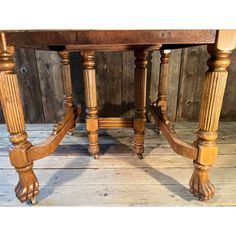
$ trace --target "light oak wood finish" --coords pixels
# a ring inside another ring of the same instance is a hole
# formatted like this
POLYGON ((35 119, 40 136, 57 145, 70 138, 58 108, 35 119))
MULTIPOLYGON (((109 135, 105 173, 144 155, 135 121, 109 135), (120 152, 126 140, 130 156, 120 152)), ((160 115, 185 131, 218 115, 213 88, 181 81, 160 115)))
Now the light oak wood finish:
MULTIPOLYGON (((197 141, 194 142, 195 147, 184 142, 178 137, 171 126, 166 113, 167 108, 165 97, 157 100, 157 102, 152 105, 151 110, 155 120, 157 121, 161 130, 175 151, 184 156, 194 159, 194 171, 189 183, 190 187, 190 192, 203 201, 208 200, 214 196, 215 189, 208 177, 208 169, 213 163, 217 154, 217 149, 215 141, 217 137, 217 133, 218 125, 224 92, 228 74, 226 70, 230 62, 228 57, 235 46, 235 37, 233 37, 236 33, 226 31, 222 32, 220 30, 217 34, 216 43, 208 46, 208 50, 212 57, 208 61, 209 69, 205 76, 199 117, 199 129, 197 133, 198 137, 197 141), (163 102, 159 105, 158 100, 163 102)), ((160 72, 160 79, 165 78, 167 73, 162 73, 164 68, 161 65, 160 72)), ((159 86, 159 90, 166 90, 166 84, 163 85, 162 80, 159 86)), ((160 62, 163 63, 163 58, 160 62)))
POLYGON ((210 181, 208 175, 208 169, 214 162, 217 155, 217 148, 216 144, 218 125, 223 98, 228 74, 227 69, 230 63, 229 54, 232 52, 227 50, 223 51, 218 49, 216 45, 208 47, 208 52, 212 55, 208 61, 209 70, 206 73, 203 88, 201 104, 199 118, 199 129, 197 133, 198 138, 195 143, 199 150, 197 159, 194 163, 195 169, 190 181, 190 191, 201 200, 206 200, 210 199, 214 195, 215 191, 214 187, 210 181))
MULTIPOLYGON (((74 126, 76 117, 80 113, 81 109, 73 109, 69 67, 69 54, 65 51, 66 45, 78 45, 77 49, 82 47, 81 53, 84 59, 84 78, 85 96, 87 111, 86 127, 89 139, 89 152, 96 158, 99 151, 98 134, 99 120, 97 114, 96 80, 94 64, 95 49, 115 50, 121 48, 127 50, 137 46, 134 51, 135 59, 135 89, 134 93, 135 107, 135 115, 133 123, 135 135, 134 140, 134 149, 140 158, 144 150, 144 135, 146 123, 146 91, 147 69, 147 49, 162 46, 160 72, 160 79, 158 100, 150 107, 154 117, 160 129, 176 153, 194 160, 194 171, 189 184, 191 192, 201 200, 208 200, 214 195, 215 189, 208 178, 208 169, 213 163, 217 154, 216 139, 219 119, 227 76, 227 68, 229 64, 229 55, 236 45, 236 31, 229 31, 225 30, 219 31, 189 31, 185 30, 175 31, 162 30, 134 31, 88 31, 56 31, 6 32, 11 46, 22 46, 40 48, 61 51, 62 63, 62 70, 64 82, 65 100, 65 114, 63 120, 57 124, 56 128, 51 136, 41 143, 34 145, 27 141, 27 134, 25 130, 24 118, 17 79, 14 73, 14 63, 6 41, 5 33, 1 33, 0 76, 0 86, 1 102, 12 144, 10 151, 11 164, 15 167, 19 174, 19 182, 16 188, 16 195, 22 201, 31 200, 35 202, 34 198, 39 192, 37 179, 32 169, 33 161, 44 157, 54 152, 57 146, 67 132, 74 126), (197 133, 198 139, 192 144, 185 142, 177 136, 167 116, 167 101, 168 69, 169 53, 166 49, 187 46, 197 44, 209 44, 208 49, 211 56, 208 62, 209 69, 205 76, 199 118, 199 129, 197 133)), ((131 125, 130 121, 107 119, 100 122, 101 126, 108 126, 115 125, 126 126, 131 125)))
POLYGON ((170 121, 167 114, 167 99, 168 91, 169 63, 171 50, 161 50, 160 69, 159 77, 158 96, 157 100, 150 106, 150 110, 152 115, 158 126, 159 130, 158 129, 159 134, 162 132, 174 151, 179 154, 183 156, 194 160, 197 158, 198 150, 195 146, 189 143, 183 141, 177 134, 174 129, 173 125, 170 121))
MULTIPOLYGON (((151 109, 151 113, 153 114, 154 118, 159 125, 160 126, 161 125, 157 117, 159 117, 154 113, 156 107, 159 111, 159 114, 160 120, 164 122, 165 124, 169 126, 168 131, 169 129, 169 133, 171 133, 172 127, 167 115, 167 100, 168 90, 169 70, 169 62, 170 58, 171 50, 161 50, 160 66, 159 77, 158 92, 158 96, 157 101, 153 103, 153 107, 151 107, 155 109, 151 109)), ((159 129, 159 133, 161 132, 159 129)))
MULTIPOLYGON (((216 196, 207 202, 199 202, 188 190, 189 177, 192 172, 192 162, 186 158, 182 158, 172 151, 164 137, 156 135, 156 125, 148 123, 145 135, 145 159, 139 160, 132 151, 131 140, 133 133, 132 129, 101 129, 99 140, 101 151, 99 161, 91 159, 83 146, 88 144, 85 125, 78 123, 73 137, 66 135, 51 158, 45 158, 35 162, 34 167, 41 184, 41 192, 37 199, 39 203, 35 206, 104 206, 180 206, 236 206, 236 172, 234 167, 236 163, 236 122, 221 122, 219 129, 219 138, 217 142, 220 152, 214 165, 210 172, 217 189, 216 196)), ((10 164, 6 146, 8 142, 7 138, 8 134, 5 125, 1 124, 0 155, 0 206, 15 206, 30 207, 30 204, 22 204, 12 195, 12 185, 18 180, 14 169, 10 164)), ((41 143, 51 132, 53 124, 27 124, 27 131, 31 141, 41 143)), ((184 140, 191 142, 198 125, 196 122, 175 123, 176 131, 184 140)))
MULTIPOLYGON (((83 50, 103 51, 111 51, 109 52, 116 51, 120 51, 118 52, 125 51, 134 51, 140 48, 141 50, 143 47, 142 43, 141 45, 114 44, 99 44, 89 45, 91 44, 81 45, 76 44, 74 45, 66 45, 65 47, 67 51, 71 52, 75 52, 83 50)), ((159 50, 159 49, 161 46, 161 44, 157 43, 155 44, 150 44, 145 46, 146 49, 152 51, 159 50)))
POLYGON ((95 65, 95 52, 93 51, 81 51, 81 55, 83 56, 84 62, 84 74, 83 72, 84 80, 85 97, 86 107, 86 128, 88 133, 89 147, 89 152, 96 160, 98 157, 99 150, 98 139, 98 124, 97 105, 96 84, 96 77, 94 65, 95 65))
POLYGON ((160 69, 159 80, 158 93, 158 97, 156 106, 161 108, 161 113, 162 113, 165 120, 165 122, 169 122, 167 116, 167 103, 168 87, 169 69, 169 62, 170 58, 171 50, 161 50, 161 58, 160 69))
POLYGON ((27 150, 31 147, 31 143, 27 141, 28 136, 25 130, 25 124, 23 111, 20 94, 17 77, 15 73, 14 74, 15 65, 13 61, 13 55, 7 51, 7 45, 5 35, 4 33, 1 33, 1 40, 2 50, 0 54, 0 98, 5 120, 8 130, 10 134, 9 139, 12 144, 9 150, 9 154, 11 163, 17 171, 19 176, 19 181, 15 188, 15 192, 18 199, 22 202, 32 199, 39 194, 39 184, 37 179, 33 171, 33 162, 29 160, 27 154, 27 150))
POLYGON ((64 114, 63 119, 56 124, 53 129, 52 135, 44 141, 40 143, 29 148, 27 152, 30 160, 34 161, 40 159, 49 155, 54 152, 56 148, 66 134, 72 134, 73 131, 76 125, 75 122, 78 116, 81 112, 81 107, 79 104, 77 107, 73 104, 72 95, 72 87, 71 82, 69 53, 67 51, 63 51, 58 54, 61 56, 61 62, 63 82, 64 92, 64 114))
POLYGON ((198 150, 193 144, 185 142, 180 138, 172 127, 171 127, 169 122, 165 122, 169 120, 163 120, 163 116, 161 114, 159 108, 158 110, 156 106, 156 102, 155 105, 150 107, 150 110, 153 117, 157 124, 159 129, 158 132, 160 135, 160 130, 169 143, 172 149, 178 154, 191 159, 196 160, 198 154, 198 150))
POLYGON ((59 54, 61 58, 61 68, 63 81, 64 93, 64 100, 65 112, 73 106, 72 93, 71 77, 70 66, 70 60, 68 51, 60 51, 59 54))
POLYGON ((144 157, 142 155, 144 151, 144 137, 146 125, 146 94, 147 72, 147 63, 148 65, 147 57, 148 53, 146 49, 145 48, 143 49, 134 51, 135 61, 134 82, 134 101, 135 109, 134 124, 133 122, 134 128, 134 149, 135 153, 139 156, 137 157, 141 159, 144 157))
MULTIPOLYGON (((81 111, 79 107, 75 109, 69 102, 70 98, 66 97, 67 106, 63 120, 54 127, 53 134, 43 142, 37 145, 33 145, 27 140, 28 136, 25 130, 25 123, 19 88, 17 77, 14 71, 15 65, 13 61, 13 55, 8 50, 5 34, 1 33, 1 45, 2 50, 0 54, 0 98, 3 111, 7 127, 10 134, 9 138, 12 144, 9 150, 10 161, 17 171, 19 175, 19 181, 15 188, 17 198, 22 202, 29 200, 34 204, 36 203, 35 196, 39 195, 39 183, 33 171, 33 161, 44 157, 54 152, 58 144, 69 130, 74 127, 76 118, 81 111)), ((69 88, 65 93, 69 94, 69 88)))
MULTIPOLYGON (((49 155, 55 151, 58 145, 67 133, 74 125, 75 117, 77 117, 73 111, 70 111, 65 117, 63 122, 60 122, 57 126, 57 130, 55 133, 55 127, 54 125, 53 133, 51 136, 44 141, 40 143, 29 148, 27 152, 29 156, 29 159, 33 161, 43 158, 49 155)), ((78 110, 78 115, 81 111, 78 110)))
POLYGON ((133 119, 131 118, 125 118, 113 117, 110 117, 106 118, 99 118, 98 123, 99 128, 132 128, 133 126, 133 119))
MULTIPOLYGON (((61 69, 63 81, 64 95, 64 116, 71 110, 73 110, 75 114, 77 109, 75 105, 73 104, 72 93, 71 74, 70 67, 70 63, 69 52, 67 51, 60 51, 59 54, 61 58, 61 69)), ((76 126, 75 120, 74 121, 74 123, 68 134, 72 135, 74 130, 76 126)), ((75 118, 76 120, 77 116, 75 116, 75 118)), ((56 133, 56 130, 55 131, 56 133)))

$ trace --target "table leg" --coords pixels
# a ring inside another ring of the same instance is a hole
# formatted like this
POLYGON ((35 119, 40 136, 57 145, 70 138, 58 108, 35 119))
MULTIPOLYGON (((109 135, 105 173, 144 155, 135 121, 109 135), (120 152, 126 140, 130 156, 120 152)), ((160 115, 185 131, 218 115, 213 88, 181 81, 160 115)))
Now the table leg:
POLYGON ((99 150, 98 139, 98 117, 97 112, 98 114, 97 105, 96 84, 96 77, 94 65, 95 65, 95 52, 93 51, 82 51, 81 54, 83 56, 84 62, 84 70, 83 74, 84 78, 84 86, 85 94, 86 112, 87 115, 86 120, 86 127, 88 134, 89 148, 89 152, 96 160, 98 157, 99 150))
POLYGON ((18 199, 22 202, 29 200, 35 201, 34 197, 39 194, 39 184, 37 179, 33 171, 33 162, 28 161, 28 157, 26 151, 31 145, 31 143, 27 141, 27 134, 25 130, 25 125, 23 109, 20 94, 17 76, 14 72, 15 65, 13 61, 13 56, 8 50, 6 45, 6 41, 5 34, 1 32, 2 51, 0 54, 0 98, 3 112, 8 131, 10 134, 9 138, 12 145, 10 146, 9 153, 11 163, 15 168, 19 175, 19 181, 15 188, 15 192, 18 199))
POLYGON ((135 107, 134 128, 134 149, 135 153, 139 156, 137 157, 141 159, 144 157, 142 155, 144 151, 144 139, 146 124, 146 92, 147 70, 147 63, 148 65, 147 57, 148 53, 146 49, 143 49, 139 50, 135 50, 134 53, 135 58, 135 62, 134 81, 135 79, 134 88, 134 103, 135 107))
POLYGON ((218 125, 220 114, 227 78, 228 73, 226 69, 230 65, 229 55, 232 51, 220 50, 213 46, 208 46, 208 52, 212 55, 208 61, 209 70, 206 72, 203 87, 202 97, 199 116, 199 129, 197 133, 198 138, 195 142, 199 150, 197 160, 194 161, 194 171, 189 184, 190 186, 190 191, 202 201, 212 198, 215 192, 215 189, 213 185, 210 181, 208 175, 208 171, 209 167, 213 164, 217 154, 217 149, 216 142, 218 125))
MULTIPOLYGON (((58 53, 61 58, 61 68, 63 81, 64 93, 64 118, 72 109, 75 114, 75 120, 73 126, 68 132, 69 135, 72 135, 74 130, 76 126, 76 121, 75 123, 77 116, 77 107, 73 104, 72 93, 71 74, 70 69, 70 65, 69 52, 67 51, 62 51, 58 53)), ((54 127, 57 128, 57 125, 54 127)))
POLYGON ((160 108, 160 109, 162 116, 163 121, 167 124, 169 124, 169 122, 167 114, 167 103, 168 87, 169 69, 169 62, 170 58, 171 50, 162 50, 160 51, 161 55, 160 61, 161 59, 160 68, 159 78, 158 93, 158 97, 156 103, 155 101, 155 106, 160 108))

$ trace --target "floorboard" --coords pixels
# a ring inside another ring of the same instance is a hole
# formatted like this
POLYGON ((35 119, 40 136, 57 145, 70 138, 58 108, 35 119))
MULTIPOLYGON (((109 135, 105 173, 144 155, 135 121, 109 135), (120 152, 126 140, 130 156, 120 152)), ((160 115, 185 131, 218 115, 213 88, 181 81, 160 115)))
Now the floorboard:
MULTIPOLYGON (((137 159, 132 150, 132 141, 133 133, 132 129, 101 129, 99 139, 101 146, 100 160, 95 160, 88 155, 87 146, 87 136, 83 124, 79 124, 73 136, 66 136, 55 152, 50 156, 35 162, 34 169, 39 180, 41 193, 37 199, 39 203, 35 206, 232 206, 236 204, 236 122, 222 122, 220 126, 218 143, 220 148, 218 157, 214 166, 210 172, 211 179, 217 190, 215 198, 205 203, 197 201, 188 190, 188 183, 193 170, 192 161, 174 153, 164 138, 156 133, 155 126, 148 124, 145 140, 145 151, 143 160, 137 159)), ((4 125, 0 125, 0 206, 31 206, 27 203, 22 204, 15 198, 14 189, 18 177, 16 172, 10 164, 7 150, 8 142, 8 135, 4 125)), ((27 125, 30 140, 34 143, 41 142, 51 134, 52 124, 38 125, 27 125)), ((183 138, 190 142, 194 140, 197 123, 191 122, 182 122, 175 125, 177 133, 183 138)))

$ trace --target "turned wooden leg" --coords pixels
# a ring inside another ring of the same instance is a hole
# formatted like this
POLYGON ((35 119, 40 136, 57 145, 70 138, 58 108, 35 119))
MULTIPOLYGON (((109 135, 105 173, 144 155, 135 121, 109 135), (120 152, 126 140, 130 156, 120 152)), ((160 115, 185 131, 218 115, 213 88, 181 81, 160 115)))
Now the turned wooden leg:
POLYGON ((161 50, 161 60, 160 67, 159 80, 158 91, 157 106, 160 107, 161 111, 162 114, 165 122, 168 122, 167 113, 167 104, 168 86, 169 68, 169 62, 170 58, 171 50, 161 50))
MULTIPOLYGON (((169 68, 169 62, 170 58, 171 50, 160 50, 161 55, 160 62, 159 82, 158 89, 158 97, 155 103, 153 104, 154 106, 159 108, 160 109, 160 113, 162 117, 160 117, 164 123, 165 122, 166 124, 170 124, 167 114, 167 102, 168 88, 169 68)), ((159 129, 158 131, 159 135, 161 132, 159 129)))
POLYGON ((148 64, 147 57, 148 53, 147 50, 141 49, 143 50, 136 50, 134 53, 135 58, 135 62, 134 81, 135 79, 134 86, 134 103, 135 107, 134 128, 134 149, 135 153, 139 156, 137 157, 141 159, 144 157, 142 155, 144 151, 144 139, 146 124, 146 91, 147 69, 147 62, 148 64))
POLYGON ((39 184, 37 179, 33 171, 33 163, 28 161, 26 151, 31 145, 31 143, 27 141, 27 134, 25 131, 25 124, 23 111, 20 94, 17 77, 13 70, 15 66, 13 60, 12 53, 10 53, 6 45, 6 41, 5 34, 1 33, 2 50, 0 54, 0 98, 3 112, 8 131, 10 134, 9 138, 12 144, 9 150, 9 154, 11 163, 15 168, 19 175, 19 181, 15 188, 15 192, 18 199, 22 202, 28 200, 32 200, 32 202, 35 202, 34 197, 39 194, 39 184))
MULTIPOLYGON (((72 93, 71 74, 70 69, 70 65, 69 52, 67 51, 62 51, 58 53, 61 58, 61 68, 63 81, 64 93, 64 116, 70 112, 71 111, 73 111, 75 114, 75 120, 73 125, 68 133, 70 135, 72 135, 74 130, 76 126, 76 121, 75 123, 78 114, 77 107, 73 104, 72 93)), ((55 129, 57 129, 57 125, 56 124, 55 129)))
POLYGON ((195 142, 199 150, 197 160, 194 161, 194 171, 189 184, 190 186, 190 191, 202 201, 212 198, 215 192, 215 188, 210 181, 208 175, 208 171, 209 167, 213 164, 217 154, 217 147, 215 141, 217 137, 217 133, 218 125, 220 114, 227 78, 228 73, 226 69, 230 65, 229 55, 232 51, 225 51, 217 49, 215 46, 208 46, 208 52, 212 55, 208 61, 209 70, 206 72, 203 87, 202 97, 199 116, 199 129, 197 133, 198 138, 195 142))
POLYGON ((85 98, 86 108, 86 127, 88 134, 89 148, 89 152, 96 160, 98 157, 99 150, 98 139, 98 124, 97 105, 96 84, 96 77, 94 65, 95 65, 95 52, 93 51, 82 51, 81 54, 83 56, 84 62, 84 73, 83 71, 84 81, 85 98))

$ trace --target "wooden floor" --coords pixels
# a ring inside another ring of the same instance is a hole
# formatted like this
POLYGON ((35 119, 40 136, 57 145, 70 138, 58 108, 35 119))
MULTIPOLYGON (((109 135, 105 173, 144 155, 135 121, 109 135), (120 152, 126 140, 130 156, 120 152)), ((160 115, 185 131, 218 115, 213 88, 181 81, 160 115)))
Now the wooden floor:
MULTIPOLYGON (((100 130, 101 155, 99 160, 92 159, 87 153, 87 136, 82 124, 78 125, 74 136, 66 136, 54 154, 35 163, 34 168, 40 184, 41 195, 36 198, 40 202, 35 206, 209 206, 217 206, 236 205, 236 122, 220 123, 220 129, 218 142, 219 148, 219 155, 215 165, 210 172, 211 179, 217 190, 215 198, 206 203, 200 202, 188 191, 188 183, 193 170, 192 161, 175 154, 162 136, 157 134, 153 125, 148 124, 145 141, 145 159, 139 161, 132 151, 132 142, 133 134, 132 129, 104 129, 100 130)), ((4 125, 0 125, 0 206, 30 206, 26 204, 21 204, 16 198, 13 190, 18 178, 16 171, 10 165, 7 151, 8 135, 4 125)), ((27 128, 31 142, 36 143, 41 141, 50 135, 53 125, 42 125, 28 125, 27 128)), ((194 133, 197 128, 197 123, 183 122, 175 125, 177 131, 182 138, 191 142, 195 139, 194 133)))

